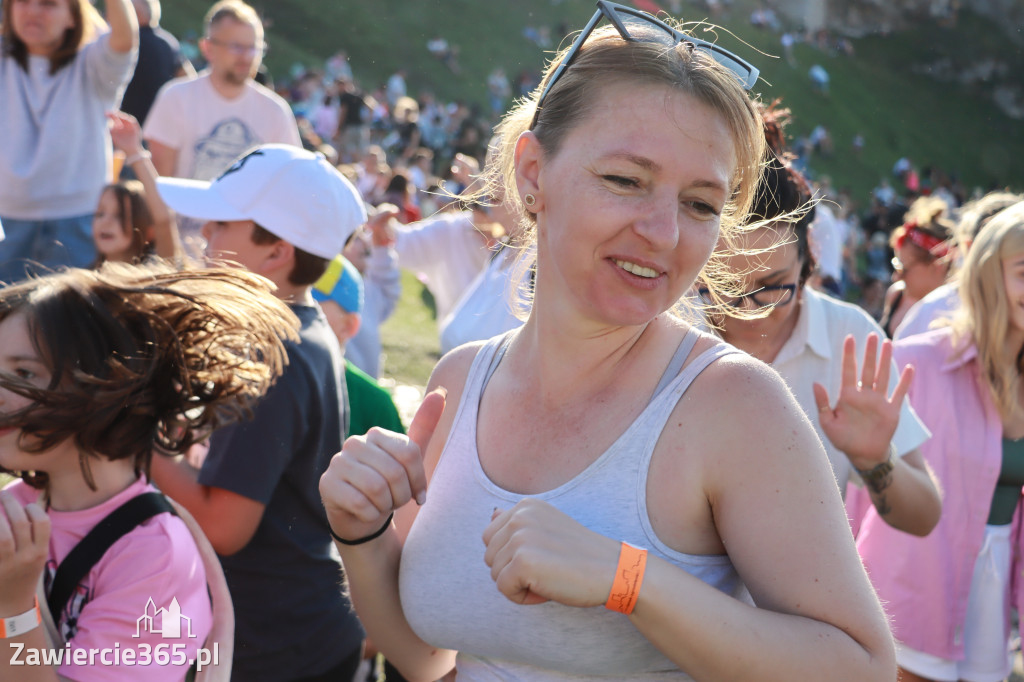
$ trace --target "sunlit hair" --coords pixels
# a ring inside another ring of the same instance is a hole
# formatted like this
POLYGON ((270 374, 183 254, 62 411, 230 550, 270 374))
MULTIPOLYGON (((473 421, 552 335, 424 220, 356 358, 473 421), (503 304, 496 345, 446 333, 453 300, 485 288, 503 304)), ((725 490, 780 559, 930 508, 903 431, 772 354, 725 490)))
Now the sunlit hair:
MULTIPOLYGON (((168 268, 109 263, 97 271, 76 269, 28 280, 0 290, 0 322, 14 314, 24 315, 34 347, 53 376, 45 389, 0 371, 0 387, 33 401, 27 408, 0 416, 0 427, 21 428, 20 447, 28 452, 43 452, 70 438, 82 454, 82 473, 90 484, 89 458, 131 459, 138 474, 147 471, 154 447, 166 453, 182 453, 220 426, 251 417, 253 406, 282 372, 287 360, 284 339, 297 339, 298 321, 288 307, 273 295, 270 281, 240 269, 213 269, 177 272, 168 268)), ((37 486, 45 484, 45 476, 29 475, 25 479, 37 486)))
MULTIPOLYGON (((66 30, 61 43, 50 57, 50 75, 54 74, 73 60, 81 47, 94 40, 96 28, 106 24, 87 0, 67 0, 74 26, 66 30)), ((15 33, 12 17, 13 7, 17 0, 6 0, 2 3, 2 23, 3 58, 13 58, 24 71, 28 72, 28 47, 15 33)))
MULTIPOLYGON (((153 225, 153 218, 145 199, 145 191, 142 183, 136 180, 127 180, 105 186, 101 194, 108 192, 113 193, 119 212, 119 223, 124 233, 130 236, 131 240, 127 257, 127 262, 140 263, 153 254, 153 244, 148 240, 149 232, 153 225)), ((103 254, 98 254, 94 268, 107 260, 103 254)))
MULTIPOLYGON (((520 238, 521 245, 535 242, 535 216, 525 209, 517 192, 502 189, 516 187, 514 156, 519 136, 529 129, 536 112, 538 116, 533 130, 545 155, 550 158, 558 154, 566 137, 591 114, 593 105, 605 87, 621 83, 637 87, 653 85, 667 86, 692 96, 722 117, 731 133, 737 159, 731 187, 732 194, 721 215, 720 242, 702 276, 709 286, 718 286, 730 276, 720 264, 722 256, 718 249, 732 250, 736 233, 741 229, 752 200, 765 148, 760 116, 734 74, 714 60, 703 50, 694 50, 684 42, 672 48, 655 41, 625 41, 611 25, 596 28, 579 50, 570 68, 566 69, 548 94, 543 107, 537 113, 536 102, 553 72, 565 57, 568 47, 560 51, 547 66, 543 80, 529 97, 519 101, 496 127, 497 143, 493 161, 485 165, 482 186, 476 197, 504 197, 506 207, 524 226, 520 238)), ((685 300, 680 307, 684 310, 689 307, 685 300)))
POLYGON ((969 246, 974 240, 981 229, 997 214, 1007 207, 1024 200, 1024 195, 1013 193, 1005 190, 990 192, 978 199, 968 202, 961 208, 960 217, 956 229, 956 238, 961 247, 969 246))
MULTIPOLYGON (((810 226, 816 216, 810 183, 792 164, 794 157, 787 149, 784 130, 790 119, 790 109, 780 107, 777 99, 768 106, 759 106, 766 142, 765 159, 747 218, 747 229, 771 229, 776 237, 769 246, 761 249, 745 250, 741 255, 747 255, 756 263, 775 249, 790 243, 796 243, 798 260, 801 264, 798 286, 802 288, 814 272, 816 263, 810 244, 810 226)), ((720 299, 713 298, 713 305, 705 306, 709 313, 741 319, 759 318, 771 312, 771 308, 739 307, 728 305, 720 299)), ((736 298, 746 292, 735 289, 751 271, 730 273, 732 277, 720 276, 717 295, 736 298)), ((752 272, 758 272, 759 268, 756 264, 752 272)))
POLYGON ((263 26, 259 15, 253 7, 240 0, 220 0, 211 7, 204 19, 204 30, 209 37, 211 29, 225 19, 231 19, 239 23, 252 25, 256 31, 258 40, 263 38, 263 26))
POLYGON ((953 318, 954 346, 962 352, 971 340, 976 345, 983 378, 987 380, 997 407, 1004 418, 1020 414, 1022 409, 1018 397, 1020 374, 1024 369, 1024 349, 1007 349, 1005 343, 1009 328, 1010 307, 1017 304, 1007 299, 1002 261, 1005 257, 1024 256, 1024 202, 1019 202, 998 213, 978 234, 959 274, 959 287, 962 305, 953 318))
POLYGON ((955 244, 955 231, 956 227, 948 215, 948 206, 944 200, 938 197, 927 196, 916 199, 909 207, 904 217, 904 223, 894 230, 890 238, 890 245, 894 250, 902 248, 909 249, 914 255, 915 261, 930 264, 940 261, 950 264, 952 260, 952 248, 955 244), (914 230, 923 235, 927 242, 936 244, 929 248, 923 247, 913 235, 914 230))

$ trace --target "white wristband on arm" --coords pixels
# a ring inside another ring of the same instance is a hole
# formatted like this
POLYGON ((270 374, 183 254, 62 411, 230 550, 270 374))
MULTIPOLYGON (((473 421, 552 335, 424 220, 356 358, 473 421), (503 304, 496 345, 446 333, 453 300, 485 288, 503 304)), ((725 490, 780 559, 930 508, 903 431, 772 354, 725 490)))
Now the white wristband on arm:
POLYGON ((32 609, 22 614, 11 617, 0 619, 0 639, 7 639, 21 635, 34 629, 40 625, 42 621, 37 598, 32 609))
POLYGON ((151 159, 151 154, 148 150, 143 150, 130 156, 125 159, 124 164, 130 166, 136 162, 145 159, 151 159))

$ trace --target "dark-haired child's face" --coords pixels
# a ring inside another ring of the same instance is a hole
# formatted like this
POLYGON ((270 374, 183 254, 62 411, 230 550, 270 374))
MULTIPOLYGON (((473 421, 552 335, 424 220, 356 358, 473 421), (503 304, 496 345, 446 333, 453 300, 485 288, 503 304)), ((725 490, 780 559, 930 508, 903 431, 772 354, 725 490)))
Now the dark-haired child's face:
MULTIPOLYGON (((32 342, 27 317, 21 313, 14 313, 0 321, 0 371, 7 375, 12 376, 42 388, 47 387, 51 380, 51 371, 36 350, 32 342)), ((55 466, 55 462, 61 461, 71 443, 66 441, 43 453, 27 453, 20 446, 22 434, 18 427, 0 428, 0 467, 10 471, 51 471, 55 466)), ((0 386, 0 414, 7 415, 28 407, 33 402, 28 398, 0 386)))
POLYGON ((264 265, 274 248, 274 244, 257 244, 253 241, 254 223, 250 219, 241 221, 209 221, 202 227, 202 234, 207 242, 205 254, 210 264, 219 263, 238 266, 258 274, 265 274, 264 265))
POLYGON ((103 255, 106 260, 114 261, 129 260, 132 244, 132 238, 124 223, 121 207, 114 192, 108 189, 101 194, 93 220, 92 230, 94 242, 97 252, 103 255))

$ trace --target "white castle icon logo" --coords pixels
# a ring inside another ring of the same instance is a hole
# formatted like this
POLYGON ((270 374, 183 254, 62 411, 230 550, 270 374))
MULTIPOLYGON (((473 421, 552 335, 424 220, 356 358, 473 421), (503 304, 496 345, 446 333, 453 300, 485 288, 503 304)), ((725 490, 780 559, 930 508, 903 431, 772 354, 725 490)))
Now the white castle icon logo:
POLYGON ((179 603, 175 596, 167 608, 156 608, 154 600, 150 597, 146 604, 144 614, 137 621, 137 628, 133 638, 140 638, 142 632, 148 632, 154 634, 159 634, 165 639, 179 639, 183 636, 181 624, 184 619, 186 626, 185 630, 189 639, 197 636, 192 632, 191 621, 189 617, 182 615, 179 603))

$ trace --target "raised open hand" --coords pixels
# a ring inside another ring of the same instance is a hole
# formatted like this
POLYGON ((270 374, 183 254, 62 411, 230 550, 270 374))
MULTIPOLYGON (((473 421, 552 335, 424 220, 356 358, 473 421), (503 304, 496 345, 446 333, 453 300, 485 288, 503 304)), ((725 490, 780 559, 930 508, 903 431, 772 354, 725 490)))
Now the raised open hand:
POLYGON ((892 343, 888 340, 882 341, 880 352, 878 334, 871 333, 867 338, 859 380, 856 356, 856 342, 851 334, 846 337, 843 344, 842 377, 840 391, 835 405, 831 408, 827 388, 816 382, 813 387, 822 429, 833 445, 846 454, 855 468, 867 471, 887 459, 889 445, 898 424, 901 406, 912 380, 914 370, 912 366, 905 367, 893 392, 889 396, 889 385, 892 362, 892 343))
POLYGON ((137 154, 143 150, 141 128, 137 120, 129 114, 119 111, 111 111, 106 114, 109 122, 110 134, 114 147, 129 156, 137 154))

